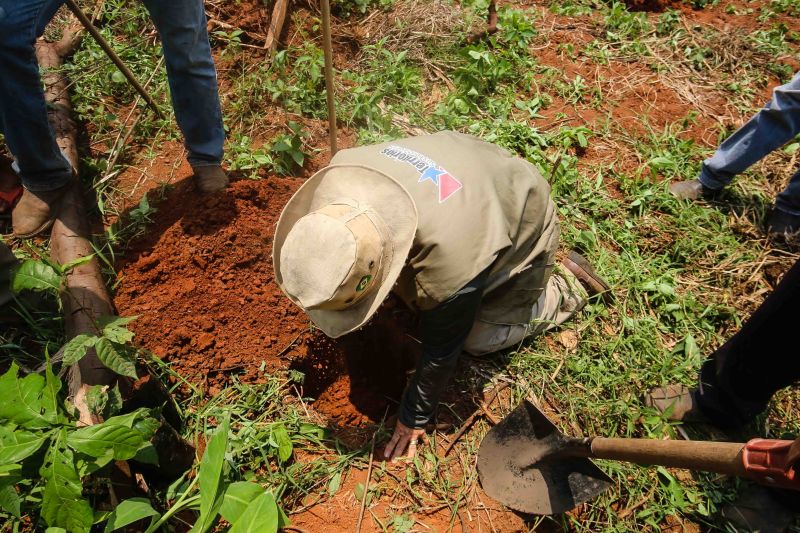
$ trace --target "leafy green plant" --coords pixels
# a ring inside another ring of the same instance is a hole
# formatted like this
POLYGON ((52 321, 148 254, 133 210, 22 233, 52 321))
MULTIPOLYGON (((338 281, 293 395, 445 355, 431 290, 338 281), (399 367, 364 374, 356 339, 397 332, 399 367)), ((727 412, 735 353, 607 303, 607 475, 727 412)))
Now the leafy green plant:
POLYGON ((82 478, 99 471, 113 461, 137 458, 146 462, 152 455, 152 446, 149 441, 160 424, 148 409, 140 409, 126 415, 112 416, 100 424, 80 428, 77 412, 61 398, 62 381, 54 374, 50 364, 46 365, 44 376, 37 374, 20 375, 15 363, 0 379, 0 473, 0 509, 20 519, 23 511, 37 513, 48 526, 62 528, 71 533, 88 532, 96 520, 90 501, 84 496, 82 478))
POLYGON ((303 150, 303 141, 304 133, 301 125, 295 122, 289 122, 288 126, 291 133, 283 134, 278 135, 273 141, 269 152, 273 155, 272 165, 279 174, 290 175, 295 170, 303 166, 307 155, 303 150))
POLYGON ((324 62, 323 51, 311 41, 307 41, 301 48, 295 50, 291 57, 286 49, 278 52, 275 56, 270 72, 271 76, 267 79, 266 88, 269 92, 273 101, 279 103, 288 110, 316 118, 323 118, 326 111, 325 91, 323 70, 324 62))
POLYGON ((332 10, 337 14, 343 17, 350 17, 356 15, 364 15, 369 11, 375 9, 389 9, 393 4, 395 0, 337 0, 332 3, 332 10))

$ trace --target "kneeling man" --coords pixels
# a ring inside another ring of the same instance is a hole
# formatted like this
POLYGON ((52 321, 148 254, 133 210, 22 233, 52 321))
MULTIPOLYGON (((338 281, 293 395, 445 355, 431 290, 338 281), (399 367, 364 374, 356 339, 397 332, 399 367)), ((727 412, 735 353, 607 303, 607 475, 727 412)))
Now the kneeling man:
POLYGON ((584 259, 575 252, 554 272, 560 229, 549 186, 534 166, 498 147, 467 135, 447 131, 337 152, 330 165, 312 176, 297 192, 284 209, 277 226, 273 252, 274 270, 279 286, 327 336, 337 338, 365 325, 391 291, 419 314, 423 355, 402 399, 395 432, 385 451, 386 458, 415 454, 418 442, 451 378, 462 350, 477 356, 516 346, 526 337, 539 334, 564 322, 583 306, 587 296, 609 290, 584 259))

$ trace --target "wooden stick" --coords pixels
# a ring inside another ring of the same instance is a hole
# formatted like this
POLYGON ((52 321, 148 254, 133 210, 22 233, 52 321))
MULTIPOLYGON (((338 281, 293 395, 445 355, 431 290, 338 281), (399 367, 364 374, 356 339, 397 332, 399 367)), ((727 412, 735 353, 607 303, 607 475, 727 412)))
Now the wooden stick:
POLYGON ((465 434, 478 418, 482 415, 486 416, 494 424, 499 423, 496 417, 490 413, 488 409, 497 397, 500 392, 510 385, 507 383, 502 383, 493 389, 475 412, 469 416, 451 440, 444 452, 443 457, 446 457, 460 438, 465 434))
POLYGON ((289 0, 277 0, 274 6, 270 21, 269 29, 265 42, 264 47, 268 52, 268 57, 272 57, 277 49, 278 43, 283 27, 288 8, 289 0))
POLYGON ((364 490, 361 503, 359 515, 355 532, 360 533, 363 518, 366 506, 366 503, 371 476, 374 456, 375 442, 377 431, 373 435, 369 460, 369 462, 366 480, 364 486, 364 490))
POLYGON ((331 156, 332 158, 338 150, 337 143, 337 131, 336 116, 334 98, 334 87, 331 30, 331 22, 330 5, 329 0, 321 0, 322 14, 323 45, 325 60, 325 76, 327 107, 329 126, 329 137, 331 156))
POLYGON ((74 0, 66 0, 66 4, 85 29, 89 32, 106 54, 122 73, 133 87, 139 93, 149 106, 162 120, 166 117, 149 94, 138 81, 133 74, 123 62, 87 16, 83 12, 74 0))

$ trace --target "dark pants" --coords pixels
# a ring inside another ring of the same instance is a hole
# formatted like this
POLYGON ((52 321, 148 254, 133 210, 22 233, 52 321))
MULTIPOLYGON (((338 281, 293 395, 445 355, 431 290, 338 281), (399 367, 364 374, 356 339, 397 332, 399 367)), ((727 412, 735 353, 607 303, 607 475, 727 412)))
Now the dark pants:
POLYGON ((800 327, 800 260, 787 273, 775 289, 746 322, 738 333, 710 356, 703 364, 700 375, 700 386, 697 396, 699 406, 706 416, 718 426, 728 428, 740 427, 765 410, 770 399, 775 392, 800 380, 800 348, 794 328, 800 327))

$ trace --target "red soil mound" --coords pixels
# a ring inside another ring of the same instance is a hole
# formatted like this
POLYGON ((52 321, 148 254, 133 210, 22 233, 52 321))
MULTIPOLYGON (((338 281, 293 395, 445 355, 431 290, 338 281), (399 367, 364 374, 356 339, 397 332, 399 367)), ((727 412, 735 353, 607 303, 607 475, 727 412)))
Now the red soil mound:
MULTIPOLYGON (((275 283, 271 263, 272 236, 279 212, 303 180, 272 178, 260 181, 236 181, 229 189, 206 197, 198 197, 188 181, 181 182, 157 207, 154 220, 142 239, 132 243, 118 266, 120 284, 114 301, 121 314, 140 316, 132 325, 138 343, 172 365, 174 370, 213 395, 231 374, 245 381, 259 380, 262 364, 269 373, 290 368, 304 372, 303 395, 319 399, 313 405, 335 425, 362 425, 382 418, 389 405, 400 396, 405 382, 405 369, 413 364, 413 357, 400 351, 387 349, 387 335, 394 335, 391 345, 399 347, 407 344, 399 330, 377 325, 334 342, 311 330, 306 316, 283 295, 275 283)), ((387 308, 382 314, 394 313, 387 308)))

